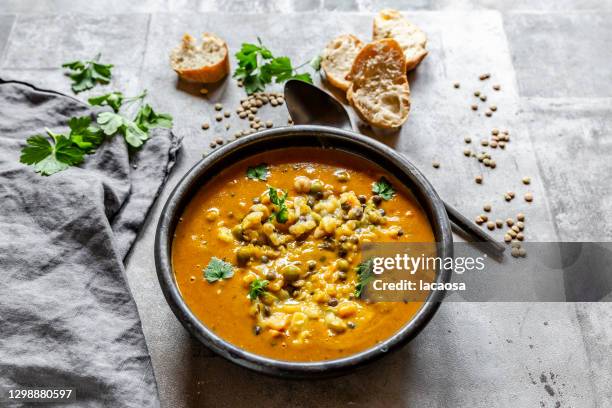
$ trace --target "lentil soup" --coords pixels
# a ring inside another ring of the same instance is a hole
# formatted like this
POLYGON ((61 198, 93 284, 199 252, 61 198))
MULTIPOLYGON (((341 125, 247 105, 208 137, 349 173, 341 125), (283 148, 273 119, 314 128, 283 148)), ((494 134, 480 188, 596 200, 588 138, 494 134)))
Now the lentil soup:
POLYGON ((173 268, 180 293, 193 313, 216 334, 235 345, 255 354, 286 361, 320 361, 344 357, 364 350, 392 336, 412 318, 423 304, 397 302, 369 303, 360 299, 358 289, 359 244, 366 242, 434 242, 434 235, 426 215, 410 192, 396 179, 374 164, 358 156, 338 151, 309 148, 293 148, 262 153, 231 166, 201 188, 187 206, 176 229, 172 249, 173 268))

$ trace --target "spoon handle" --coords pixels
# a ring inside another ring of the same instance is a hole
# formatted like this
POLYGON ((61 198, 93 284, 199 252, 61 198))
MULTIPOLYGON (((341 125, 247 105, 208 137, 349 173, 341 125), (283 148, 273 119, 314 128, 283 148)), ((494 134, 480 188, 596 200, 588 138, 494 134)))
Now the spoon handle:
POLYGON ((451 206, 445 202, 444 204, 448 215, 453 225, 454 229, 459 229, 455 232, 462 232, 473 241, 478 242, 483 242, 489 244, 484 247, 485 251, 498 260, 502 258, 505 250, 505 246, 498 242, 491 236, 476 226, 468 219, 451 206))

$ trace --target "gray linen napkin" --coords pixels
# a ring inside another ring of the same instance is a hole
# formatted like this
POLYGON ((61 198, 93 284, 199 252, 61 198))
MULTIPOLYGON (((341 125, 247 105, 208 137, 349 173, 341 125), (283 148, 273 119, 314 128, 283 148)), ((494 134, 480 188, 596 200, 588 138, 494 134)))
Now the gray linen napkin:
MULTIPOLYGON (((122 138, 116 137, 103 145, 79 167, 73 167, 49 177, 43 177, 19 162, 20 151, 28 136, 43 132, 45 126, 57 132, 65 132, 68 119, 73 116, 94 115, 95 110, 74 98, 13 81, 0 81, 0 393, 10 388, 37 387, 76 387, 76 400, 68 406, 89 407, 159 407, 156 384, 137 309, 126 281, 123 262, 152 204, 174 164, 180 141, 173 133, 165 129, 157 129, 142 149, 130 156, 122 138)), ((0 397, 0 406, 8 402, 0 397)))

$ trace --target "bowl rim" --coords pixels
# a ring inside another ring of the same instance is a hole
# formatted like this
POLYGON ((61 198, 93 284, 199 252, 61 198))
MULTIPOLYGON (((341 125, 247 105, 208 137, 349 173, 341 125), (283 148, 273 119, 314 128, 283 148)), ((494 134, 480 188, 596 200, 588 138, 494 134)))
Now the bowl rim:
MULTIPOLYGON (((311 136, 321 140, 320 148, 334 148, 335 143, 342 143, 355 147, 355 153, 359 155, 359 148, 374 150, 387 157, 414 185, 418 191, 413 193, 428 215, 435 236, 439 254, 444 257, 453 256, 453 241, 450 223, 443 203, 425 176, 404 156, 380 142, 354 132, 326 126, 310 125, 296 125, 266 130, 242 137, 212 152, 197 163, 182 177, 168 197, 159 218, 155 237, 154 254, 157 273, 162 291, 172 311, 187 330, 207 347, 219 355, 241 366, 266 374, 291 378, 307 378, 333 376, 349 372, 399 348, 414 338, 429 322, 439 307, 445 295, 445 291, 432 291, 420 309, 399 331, 380 343, 360 352, 338 359, 308 362, 277 360, 247 351, 223 339, 211 330, 194 315, 181 296, 175 280, 171 262, 172 241, 175 227, 187 203, 204 183, 198 183, 213 166, 242 150, 285 138, 311 136)), ((445 283, 450 281, 452 270, 443 268, 436 273, 436 282, 445 283)))

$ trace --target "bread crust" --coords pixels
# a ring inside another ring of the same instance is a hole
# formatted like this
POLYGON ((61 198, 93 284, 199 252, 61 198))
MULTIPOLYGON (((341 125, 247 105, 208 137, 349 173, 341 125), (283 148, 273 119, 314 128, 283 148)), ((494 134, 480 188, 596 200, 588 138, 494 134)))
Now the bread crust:
POLYGON ((224 78, 230 71, 229 52, 227 45, 224 41, 215 35, 210 33, 204 33, 202 37, 202 45, 198 47, 194 38, 188 34, 184 34, 182 43, 173 50, 171 56, 171 65, 175 72, 182 78, 189 81, 201 83, 212 83, 217 82, 224 78), (202 48, 207 44, 215 46, 220 54, 214 62, 192 68, 185 68, 180 66, 181 56, 187 52, 202 53, 210 52, 202 48))
POLYGON ((346 77, 350 71, 353 62, 355 57, 364 45, 362 41, 352 34, 344 34, 335 38, 327 44, 322 53, 321 67, 325 73, 325 77, 331 85, 344 91, 347 91, 350 85, 350 81, 346 77))
POLYGON ((373 39, 377 40, 385 38, 393 38, 399 43, 405 54, 407 72, 417 67, 422 60, 427 56, 428 52, 426 48, 427 44, 427 38, 424 32, 418 27, 405 18, 399 11, 391 9, 384 9, 375 17, 373 27, 373 39))
POLYGON ((393 39, 383 39, 375 41, 364 46, 355 59, 347 79, 352 81, 347 93, 347 99, 361 119, 374 126, 389 129, 400 127, 407 119, 410 108, 410 90, 406 74, 406 60, 402 49, 398 42, 393 39))

